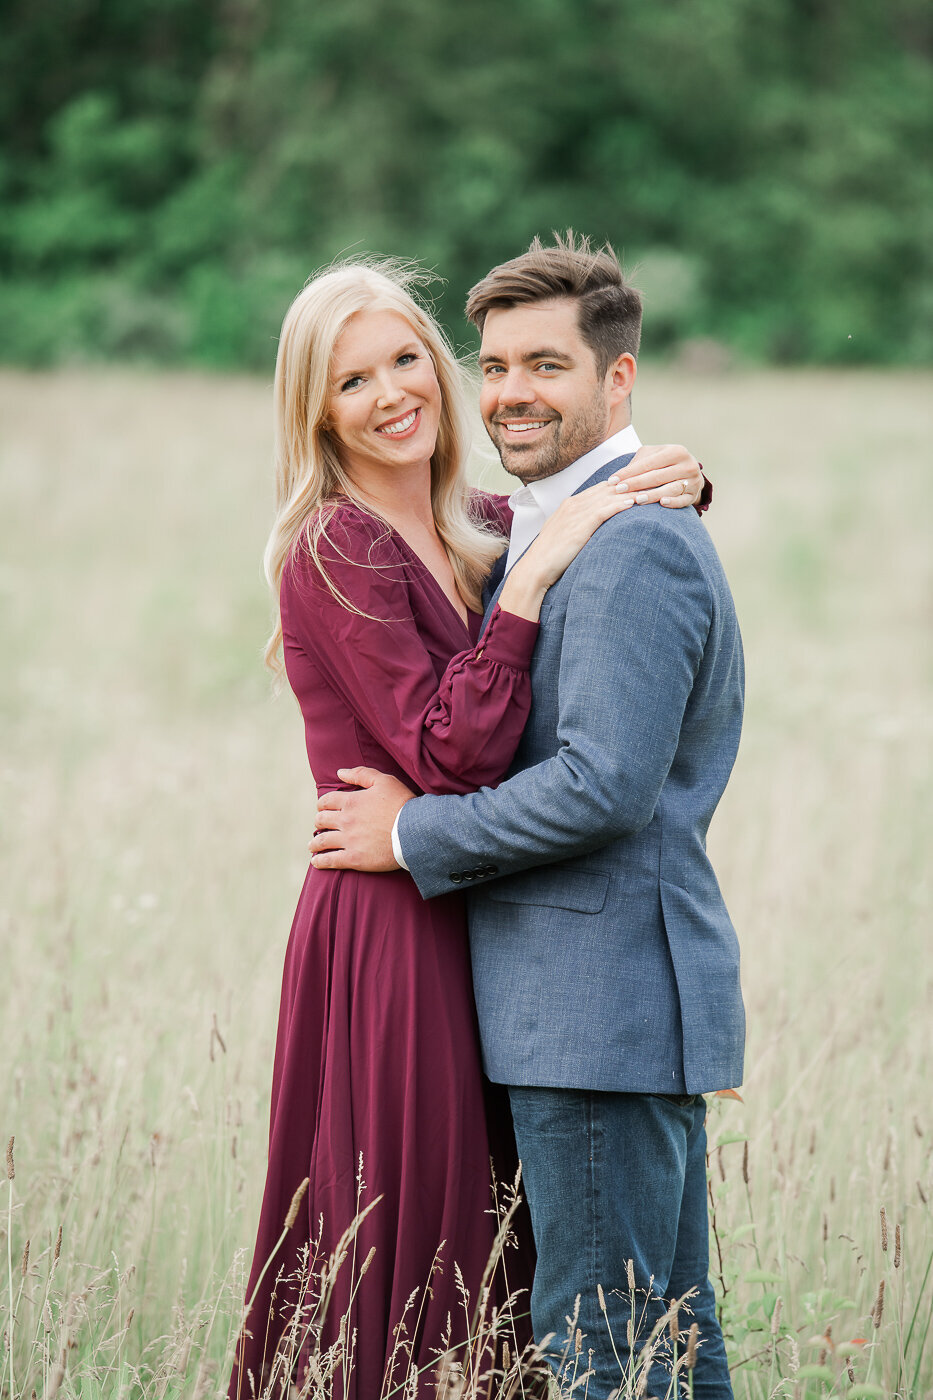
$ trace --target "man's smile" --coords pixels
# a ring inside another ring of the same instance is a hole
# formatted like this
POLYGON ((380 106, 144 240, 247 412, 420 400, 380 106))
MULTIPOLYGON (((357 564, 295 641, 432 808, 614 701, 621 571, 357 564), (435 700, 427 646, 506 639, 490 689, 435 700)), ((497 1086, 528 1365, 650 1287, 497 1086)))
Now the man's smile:
POLYGON ((522 417, 518 418, 497 418, 493 420, 495 426, 507 437, 534 436, 550 426, 559 420, 555 418, 539 418, 522 417))

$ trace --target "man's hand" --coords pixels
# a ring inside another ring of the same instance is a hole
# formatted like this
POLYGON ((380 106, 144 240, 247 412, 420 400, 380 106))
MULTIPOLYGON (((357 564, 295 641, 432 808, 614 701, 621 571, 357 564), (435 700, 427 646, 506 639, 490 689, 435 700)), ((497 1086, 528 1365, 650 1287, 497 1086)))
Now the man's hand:
POLYGON ((351 869, 373 872, 381 872, 399 869, 392 850, 391 833, 398 812, 415 794, 393 777, 365 767, 337 770, 338 779, 361 789, 356 792, 336 791, 325 794, 318 802, 317 831, 308 848, 312 853, 311 863, 318 869, 351 869))

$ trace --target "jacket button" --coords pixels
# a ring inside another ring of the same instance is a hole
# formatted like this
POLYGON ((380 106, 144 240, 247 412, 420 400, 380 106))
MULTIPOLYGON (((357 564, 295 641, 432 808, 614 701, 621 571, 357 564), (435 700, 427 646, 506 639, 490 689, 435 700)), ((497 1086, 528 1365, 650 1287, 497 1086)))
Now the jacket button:
POLYGON ((494 865, 489 865, 486 869, 485 874, 488 876, 495 876, 498 872, 498 867, 494 865))
POLYGON ((452 882, 456 884, 462 883, 463 878, 463 874, 456 872, 450 874, 449 877, 452 882))

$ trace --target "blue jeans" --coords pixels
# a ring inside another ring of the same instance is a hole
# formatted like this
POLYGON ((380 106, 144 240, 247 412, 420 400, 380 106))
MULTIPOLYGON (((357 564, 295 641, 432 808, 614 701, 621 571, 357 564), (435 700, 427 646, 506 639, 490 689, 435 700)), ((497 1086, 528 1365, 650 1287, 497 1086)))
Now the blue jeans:
MULTIPOLYGON (((549 1349, 554 1370, 559 1370, 577 1295, 580 1301, 577 1325, 584 1335, 576 1373, 581 1375, 589 1354, 594 1373, 587 1390, 588 1400, 608 1400, 638 1366, 638 1354, 671 1301, 697 1289, 679 1315, 681 1355, 693 1320, 700 1325, 693 1393, 697 1400, 727 1400, 733 1393, 710 1280, 706 1167, 705 1103, 701 1096, 671 1096, 509 1086, 516 1137, 537 1248, 537 1264, 532 1295, 532 1320, 536 1339, 554 1333, 549 1349), (635 1295, 629 1290, 629 1260, 634 1273, 635 1295), (602 1287, 606 1313, 600 1305, 597 1285, 602 1287), (627 1336, 632 1322, 633 1348, 627 1336)), ((663 1342, 651 1365, 646 1394, 661 1397, 679 1393, 671 1384, 672 1347, 669 1339, 663 1342)), ((575 1346, 571 1338, 568 1361, 573 1365, 575 1346)))

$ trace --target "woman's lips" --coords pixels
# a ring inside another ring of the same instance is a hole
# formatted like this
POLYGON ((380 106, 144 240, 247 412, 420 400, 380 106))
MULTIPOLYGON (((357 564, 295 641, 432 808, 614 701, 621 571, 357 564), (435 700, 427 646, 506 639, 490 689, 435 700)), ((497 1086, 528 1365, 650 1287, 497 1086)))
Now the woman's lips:
POLYGON ((417 429, 420 422, 421 408, 415 408, 378 426, 375 431, 382 435, 397 438, 402 438, 412 435, 417 429))

